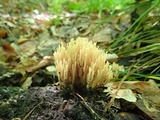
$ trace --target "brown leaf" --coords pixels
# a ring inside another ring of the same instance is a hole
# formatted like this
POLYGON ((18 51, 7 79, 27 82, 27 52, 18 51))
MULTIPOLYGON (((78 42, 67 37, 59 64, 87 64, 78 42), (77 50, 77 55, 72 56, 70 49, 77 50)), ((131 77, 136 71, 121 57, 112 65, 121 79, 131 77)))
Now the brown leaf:
MULTIPOLYGON (((125 89, 131 89, 133 93, 139 93, 137 94, 136 94, 137 100, 137 101, 132 103, 143 113, 144 114, 146 114, 143 116, 148 116, 149 118, 153 118, 153 120, 159 120, 160 116, 160 90, 156 83, 152 80, 147 81, 149 82, 141 81, 124 81, 119 90, 119 91, 116 90, 118 90, 118 85, 119 87, 120 82, 112 82, 107 84, 106 87, 109 87, 104 92, 106 91, 113 94, 114 93, 115 93, 115 95, 116 96, 120 94, 116 94, 120 91, 120 92, 125 89), (117 91, 118 92, 116 92, 113 91, 117 91)), ((124 93, 126 94, 125 96, 131 96, 131 93, 127 92, 124 93)), ((120 97, 124 99, 124 95, 120 97)), ((130 101, 130 100, 125 99, 125 100, 130 101)))
POLYGON ((37 70, 50 64, 52 60, 52 57, 48 56, 46 56, 37 64, 33 66, 29 67, 26 68, 27 73, 28 72, 33 72, 37 70))
POLYGON ((5 43, 1 45, 3 46, 2 47, 5 52, 11 55, 16 55, 16 53, 14 49, 10 44, 5 43))
POLYGON ((8 31, 4 29, 0 29, 0 38, 6 38, 8 35, 8 31))

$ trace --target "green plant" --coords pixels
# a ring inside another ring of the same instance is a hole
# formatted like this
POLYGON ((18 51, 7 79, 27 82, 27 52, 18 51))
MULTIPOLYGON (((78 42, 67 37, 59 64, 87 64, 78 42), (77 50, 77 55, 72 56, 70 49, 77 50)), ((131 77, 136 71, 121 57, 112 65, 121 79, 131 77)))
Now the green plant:
POLYGON ((61 12, 65 10, 64 9, 63 5, 69 1, 71 0, 48 0, 47 2, 50 7, 51 11, 55 13, 56 14, 63 13, 61 12))
POLYGON ((160 3, 160 1, 158 0, 153 0, 155 1, 151 1, 143 2, 137 5, 133 5, 138 8, 141 6, 144 6, 150 4, 151 4, 149 8, 142 7, 146 9, 145 11, 144 9, 142 13, 135 21, 120 37, 116 39, 114 43, 105 50, 108 51, 108 49, 111 49, 119 55, 120 57, 125 58, 130 56, 134 56, 132 60, 133 68, 134 69, 136 69, 135 73, 136 72, 140 74, 153 74, 157 76, 156 74, 160 72, 159 68, 160 62, 159 64, 160 58, 159 56, 160 52, 160 39, 159 41, 160 34, 160 30, 159 32, 160 27, 159 20, 156 15, 156 14, 152 16, 148 19, 148 14, 152 11, 153 13, 155 9, 156 10, 160 11, 160 9, 157 9, 160 3))
POLYGON ((122 9, 122 8, 127 6, 128 3, 132 3, 135 1, 133 0, 118 0, 120 1, 114 0, 89 0, 83 1, 85 0, 75 1, 76 2, 69 0, 56 0, 52 1, 48 0, 48 4, 50 7, 52 12, 56 13, 60 13, 65 10, 67 11, 67 10, 71 12, 84 13, 98 12, 101 16, 101 14, 103 10, 108 11, 114 11, 116 9, 122 9))

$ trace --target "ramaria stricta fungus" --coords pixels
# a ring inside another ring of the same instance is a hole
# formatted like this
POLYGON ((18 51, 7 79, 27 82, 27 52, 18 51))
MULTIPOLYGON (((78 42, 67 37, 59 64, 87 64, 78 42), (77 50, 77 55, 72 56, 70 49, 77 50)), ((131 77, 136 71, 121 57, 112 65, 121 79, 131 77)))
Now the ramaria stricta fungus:
POLYGON ((57 51, 54 54, 56 68, 59 81, 60 85, 63 87, 80 87, 85 86, 88 88, 92 88, 92 89, 100 87, 104 85, 110 81, 112 79, 118 77, 118 71, 124 70, 123 69, 123 67, 118 65, 115 63, 111 64, 108 62, 106 62, 106 53, 102 50, 97 47, 95 43, 93 43, 86 38, 80 38, 80 37, 75 40, 73 39, 68 43, 66 47, 62 44, 58 47, 57 51))

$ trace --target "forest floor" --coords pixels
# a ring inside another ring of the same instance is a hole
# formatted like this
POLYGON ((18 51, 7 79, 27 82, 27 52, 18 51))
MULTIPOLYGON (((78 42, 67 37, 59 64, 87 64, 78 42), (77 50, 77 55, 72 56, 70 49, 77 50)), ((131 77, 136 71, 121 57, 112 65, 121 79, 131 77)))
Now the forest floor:
MULTIPOLYGON (((99 47, 103 49, 110 45, 114 39, 121 35, 131 24, 131 15, 126 13, 119 14, 108 21, 100 24, 105 17, 110 15, 104 12, 101 18, 95 12, 88 15, 83 14, 65 13, 59 17, 49 11, 45 5, 33 5, 30 3, 22 2, 20 5, 17 1, 13 2, 5 2, 1 3, 0 10, 0 51, 0 119, 4 120, 79 120, 147 120, 157 119, 160 117, 159 113, 160 103, 159 104, 160 99, 155 100, 155 106, 151 106, 152 112, 147 109, 142 99, 136 102, 132 102, 122 99, 115 99, 114 103, 109 110, 105 111, 105 109, 111 98, 104 93, 102 88, 94 91, 82 92, 78 93, 74 92, 68 92, 60 88, 57 77, 54 62, 53 54, 61 42, 67 44, 71 38, 86 37, 93 42, 97 42, 99 47)), ((154 95, 151 96, 149 92, 143 95, 148 100, 152 100, 160 94, 159 89, 151 82, 142 82, 140 83, 149 85, 143 89, 139 86, 133 86, 129 88, 143 94, 146 89, 153 88, 154 95)))

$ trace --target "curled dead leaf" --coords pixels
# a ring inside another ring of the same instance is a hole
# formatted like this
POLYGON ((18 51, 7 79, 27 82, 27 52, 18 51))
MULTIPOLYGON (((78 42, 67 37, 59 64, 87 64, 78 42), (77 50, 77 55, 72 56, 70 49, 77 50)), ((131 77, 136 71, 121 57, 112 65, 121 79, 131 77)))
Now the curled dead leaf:
POLYGON ((33 66, 27 67, 25 70, 28 72, 33 72, 37 70, 50 64, 52 60, 53 60, 51 56, 45 56, 39 63, 33 66))
POLYGON ((6 38, 8 35, 8 31, 4 29, 0 29, 0 38, 6 38))
POLYGON ((15 55, 16 53, 14 49, 10 44, 5 43, 3 44, 2 45, 3 49, 6 53, 10 54, 15 55))

